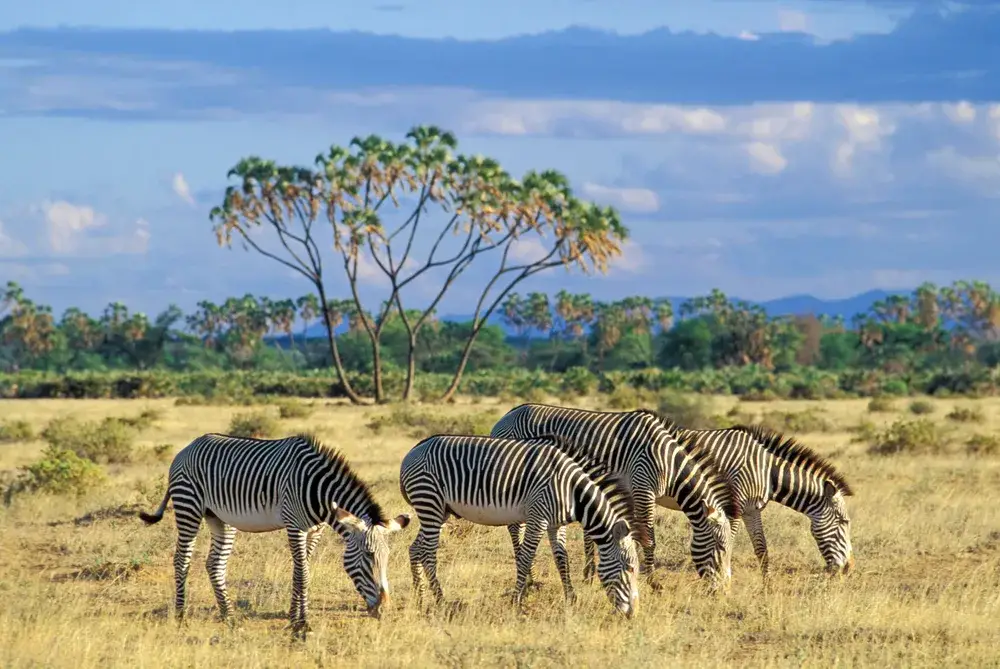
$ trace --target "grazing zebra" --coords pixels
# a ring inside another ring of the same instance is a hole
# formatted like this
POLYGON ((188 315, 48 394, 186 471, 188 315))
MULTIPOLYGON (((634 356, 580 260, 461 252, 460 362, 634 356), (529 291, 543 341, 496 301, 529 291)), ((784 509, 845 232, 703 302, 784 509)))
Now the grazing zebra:
MULTIPOLYGON (((655 548, 653 514, 656 505, 683 511, 690 521, 693 531, 691 553, 698 575, 710 579, 713 588, 728 583, 731 576, 730 547, 732 542, 730 520, 737 510, 733 505, 727 481, 716 469, 707 454, 689 452, 662 424, 657 414, 643 409, 627 412, 600 412, 532 403, 513 408, 496 423, 491 432, 492 437, 527 439, 545 434, 554 434, 569 440, 607 468, 630 492, 637 532, 644 554, 643 573, 653 571, 655 548)), ((585 580, 592 580, 595 557, 592 544, 585 539, 585 580)), ((515 552, 519 550, 520 526, 512 525, 509 529, 515 552)))
MULTIPOLYGON (((692 430, 680 428, 668 418, 662 417, 663 424, 681 438, 690 438, 693 447, 708 451, 718 467, 729 479, 736 503, 742 510, 742 520, 750 537, 764 577, 768 577, 768 561, 767 545, 760 514, 769 501, 773 500, 808 516, 811 522, 811 531, 829 572, 846 573, 853 569, 854 559, 850 535, 850 520, 843 497, 854 495, 844 476, 830 463, 805 445, 759 425, 750 426, 738 425, 726 429, 692 430)), ((739 523, 734 521, 733 534, 738 531, 739 523)))
POLYGON ((320 537, 324 523, 332 525, 345 538, 344 567, 373 617, 378 617, 390 591, 386 570, 388 559, 388 535, 405 527, 411 519, 407 513, 388 520, 367 486, 352 469, 342 454, 309 435, 298 435, 282 439, 264 440, 206 433, 177 453, 170 467, 166 495, 154 514, 139 513, 140 518, 149 525, 162 520, 169 499, 173 499, 178 534, 174 559, 177 617, 184 618, 186 582, 196 535, 204 517, 213 535, 206 566, 222 618, 228 618, 231 608, 226 587, 226 568, 237 530, 251 533, 286 529, 294 566, 290 620, 295 631, 305 631, 309 574, 308 560, 320 537))
POLYGON ((616 492, 614 481, 600 474, 600 465, 571 456, 572 446, 555 437, 544 436, 529 440, 511 440, 477 436, 435 435, 416 444, 403 459, 400 471, 400 489, 405 500, 414 508, 421 527, 410 549, 410 563, 418 601, 424 598, 424 573, 439 604, 444 596, 437 574, 436 558, 441 528, 450 515, 483 525, 496 526, 525 523, 524 541, 515 555, 517 575, 514 601, 521 603, 542 534, 547 532, 567 600, 574 599, 569 573, 565 525, 579 521, 585 535, 596 544, 601 557, 598 575, 615 609, 631 618, 638 600, 637 577, 638 559, 628 520, 628 494, 616 492))

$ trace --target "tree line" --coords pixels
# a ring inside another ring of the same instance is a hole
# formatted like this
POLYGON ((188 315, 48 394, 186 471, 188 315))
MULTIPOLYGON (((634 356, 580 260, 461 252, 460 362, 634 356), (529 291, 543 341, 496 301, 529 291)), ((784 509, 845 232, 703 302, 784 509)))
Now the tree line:
MULTIPOLYGON (((894 294, 849 321, 811 314, 771 317, 758 305, 728 298, 721 290, 683 302, 675 315, 670 301, 638 296, 603 303, 584 293, 509 293, 497 312, 510 334, 497 324, 441 321, 431 312, 416 347, 410 348, 410 335, 398 311, 390 309, 381 314, 358 314, 351 299, 328 301, 326 313, 345 373, 372 375, 376 365, 364 321, 378 325, 382 369, 406 371, 412 359, 416 373, 453 374, 465 358, 465 370, 481 371, 520 368, 558 374, 581 367, 597 373, 658 368, 688 371, 750 366, 781 372, 807 367, 836 371, 850 369, 877 370, 893 374, 949 368, 993 367, 1000 363, 1000 296, 985 283, 960 281, 941 288, 926 283, 908 296, 894 294), (476 343, 467 354, 467 342, 475 335, 476 343)), ((329 369, 333 364, 317 295, 281 300, 249 295, 217 303, 203 301, 188 315, 173 305, 152 319, 119 303, 110 304, 97 316, 69 307, 57 319, 49 307, 33 302, 16 283, 8 283, 0 299, 0 371, 39 370, 61 373, 92 370, 244 370, 287 371, 329 369)))

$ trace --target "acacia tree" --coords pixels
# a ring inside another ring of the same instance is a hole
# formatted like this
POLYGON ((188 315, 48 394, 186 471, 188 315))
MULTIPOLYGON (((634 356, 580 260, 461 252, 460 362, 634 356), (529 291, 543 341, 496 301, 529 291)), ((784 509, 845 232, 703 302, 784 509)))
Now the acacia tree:
POLYGON ((453 155, 457 142, 452 134, 433 127, 414 127, 398 145, 376 136, 353 139, 347 148, 334 146, 315 160, 316 169, 286 167, 252 156, 241 161, 230 172, 240 183, 228 188, 223 202, 211 215, 220 244, 229 245, 235 235, 247 246, 310 279, 319 295, 336 372, 352 402, 363 401, 343 373, 326 297, 324 259, 331 245, 343 269, 359 323, 371 342, 374 401, 385 401, 380 338, 392 309, 399 316, 407 337, 407 374, 402 396, 407 400, 412 393, 416 369, 417 337, 448 292, 461 278, 463 289, 478 295, 470 329, 452 380, 441 399, 450 399, 458 389, 474 343, 489 318, 518 283, 539 272, 559 266, 586 272, 606 271, 609 261, 620 254, 627 232, 615 210, 577 200, 563 175, 553 171, 530 172, 518 182, 495 161, 481 156, 453 155), (373 275, 381 276, 388 294, 373 315, 365 307, 359 289, 361 281, 372 283, 373 275), (463 273, 478 260, 492 257, 496 263, 479 286, 463 273), (418 281, 428 305, 419 311, 404 305, 404 290, 418 281), (271 243, 257 231, 260 225, 271 229, 271 243), (440 280, 435 288, 426 285, 436 274, 440 280), (398 221, 387 222, 394 212, 398 221))

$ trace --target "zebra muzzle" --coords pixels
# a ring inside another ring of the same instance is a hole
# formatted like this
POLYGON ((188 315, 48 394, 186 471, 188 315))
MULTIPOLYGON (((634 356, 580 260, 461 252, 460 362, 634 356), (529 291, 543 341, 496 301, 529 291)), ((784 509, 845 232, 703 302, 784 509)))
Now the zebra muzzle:
POLYGON ((375 605, 368 608, 368 614, 372 617, 377 619, 381 617, 383 607, 389 603, 390 599, 389 595, 385 592, 383 590, 379 595, 377 603, 375 605))

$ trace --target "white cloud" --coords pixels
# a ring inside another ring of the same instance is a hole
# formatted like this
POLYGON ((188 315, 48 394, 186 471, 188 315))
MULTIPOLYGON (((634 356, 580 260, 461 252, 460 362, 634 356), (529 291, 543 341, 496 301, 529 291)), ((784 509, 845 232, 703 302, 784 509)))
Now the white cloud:
POLYGON ((173 175, 172 182, 172 188, 174 193, 183 201, 192 206, 196 206, 196 202, 193 196, 189 185, 183 173, 178 172, 173 175))
POLYGON ((987 195, 994 197, 1000 197, 1000 152, 993 155, 983 156, 968 156, 960 154, 954 146, 946 146, 928 152, 926 159, 928 164, 946 177, 970 184, 974 187, 984 189, 987 195))
POLYGON ((63 201, 45 202, 40 206, 46 225, 49 248, 54 254, 65 255, 72 255, 79 250, 84 231, 105 226, 107 222, 106 217, 87 206, 79 206, 63 201))
POLYGON ((778 13, 778 17, 779 29, 784 32, 808 32, 808 26, 809 22, 807 13, 797 10, 781 9, 778 13))
POLYGON ((659 197, 654 191, 643 188, 628 188, 610 187, 588 182, 582 185, 582 192, 584 196, 599 203, 613 206, 625 212, 650 213, 658 211, 660 207, 659 197))
POLYGON ((528 264, 536 262, 552 251, 551 247, 546 247, 537 236, 531 236, 527 237, 520 237, 511 243, 508 255, 509 260, 521 264, 528 264))
POLYGON ((626 240, 622 246, 622 256, 611 260, 610 264, 609 273, 615 274, 640 275, 644 273, 648 266, 647 258, 643 250, 642 246, 633 240, 626 240))
POLYGON ((0 258, 12 258, 22 256, 27 254, 27 246, 19 240, 13 238, 5 232, 3 221, 0 221, 0 258))
POLYGON ((746 150, 751 160, 751 168, 755 171, 764 174, 773 175, 781 173, 787 167, 788 163, 787 159, 783 156, 779 149, 773 145, 761 142, 752 142, 746 146, 746 150))
POLYGON ((742 40, 749 41, 757 41, 761 38, 757 34, 746 30, 741 30, 737 37, 742 40))
POLYGON ((966 124, 975 121, 977 113, 975 107, 967 101, 962 101, 955 104, 946 104, 942 105, 943 113, 953 122, 959 124, 966 124))
POLYGON ((837 118, 846 135, 836 146, 831 165, 834 174, 841 177, 853 177, 857 161, 863 153, 875 153, 882 149, 883 139, 894 134, 896 130, 896 124, 877 109, 873 107, 862 107, 855 105, 837 105, 836 110, 837 118))
POLYGON ((44 246, 50 255, 62 257, 99 257, 103 256, 143 254, 148 251, 151 234, 148 221, 140 218, 127 225, 112 226, 107 216, 90 206, 74 204, 66 201, 47 201, 29 208, 29 212, 41 217, 44 227, 44 246))

